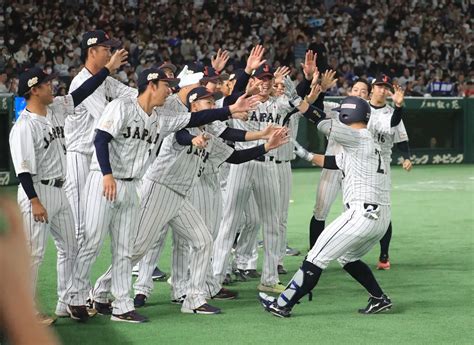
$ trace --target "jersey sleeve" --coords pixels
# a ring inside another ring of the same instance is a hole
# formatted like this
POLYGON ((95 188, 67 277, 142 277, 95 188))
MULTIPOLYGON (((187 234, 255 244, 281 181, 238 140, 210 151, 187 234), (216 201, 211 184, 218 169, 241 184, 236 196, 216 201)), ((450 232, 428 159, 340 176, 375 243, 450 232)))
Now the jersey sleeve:
POLYGON ((167 133, 176 132, 186 127, 189 122, 191 118, 191 113, 187 112, 175 113, 171 114, 169 111, 168 113, 164 112, 164 113, 160 112, 158 115, 159 121, 160 132, 167 133))
POLYGON ((53 103, 49 106, 55 113, 55 115, 59 115, 64 117, 64 118, 72 114, 74 114, 74 103, 73 98, 70 93, 69 95, 62 96, 58 96, 53 99, 53 103))
POLYGON ((113 99, 121 98, 123 97, 134 98, 138 96, 138 90, 130 87, 115 79, 111 77, 107 77, 106 80, 106 96, 110 97, 113 99))
POLYGON ((227 126, 223 122, 219 121, 214 121, 206 126, 206 130, 210 133, 217 137, 218 137, 226 130, 227 126))
POLYGON ((407 132, 404 125, 403 120, 397 125, 397 126, 393 128, 394 136, 394 143, 397 143, 407 141, 409 140, 407 132))
POLYGON ((345 157, 343 153, 342 152, 335 155, 335 159, 337 167, 341 170, 344 170, 344 159, 345 157))
POLYGON ((318 130, 326 135, 343 146, 351 148, 357 145, 360 141, 360 130, 354 129, 340 122, 336 119, 329 120, 325 120, 321 121, 318 125, 318 130))
POLYGON ((326 114, 326 118, 338 118, 339 112, 332 110, 339 107, 340 106, 339 104, 334 102, 330 102, 324 101, 324 111, 326 114))
POLYGON ((213 136, 212 137, 212 149, 210 153, 209 159, 211 164, 217 167, 221 165, 223 163, 231 156, 234 151, 234 149, 229 146, 221 139, 217 137, 213 136))
POLYGON ((33 135, 33 128, 28 121, 18 121, 12 129, 9 140, 12 161, 14 165, 15 171, 17 176, 22 173, 29 173, 32 175, 37 175, 37 168, 35 150, 33 135))
POLYGON ((109 133, 113 137, 119 135, 124 124, 125 120, 126 113, 124 105, 121 100, 114 100, 106 106, 103 116, 99 120, 96 129, 109 133))
POLYGON ((285 114, 295 109, 295 107, 291 105, 289 100, 287 96, 283 95, 276 98, 276 102, 279 115, 280 114, 285 114))

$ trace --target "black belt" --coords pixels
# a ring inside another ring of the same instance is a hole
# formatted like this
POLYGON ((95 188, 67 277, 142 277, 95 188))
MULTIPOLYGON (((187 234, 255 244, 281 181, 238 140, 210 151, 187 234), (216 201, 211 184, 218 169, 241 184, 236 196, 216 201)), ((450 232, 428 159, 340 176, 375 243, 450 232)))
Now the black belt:
POLYGON ((279 160, 275 160, 275 163, 278 164, 290 162, 290 160, 285 160, 281 161, 279 160))
POLYGON ((276 159, 273 157, 260 156, 260 157, 255 158, 255 160, 262 162, 270 161, 274 161, 276 159))
POLYGON ((118 180, 125 181, 132 181, 135 179, 133 178, 118 178, 118 180))
POLYGON ((64 180, 60 179, 53 179, 49 180, 41 180, 40 183, 46 185, 55 187, 60 188, 63 186, 64 182, 64 180))
MULTIPOLYGON (((375 209, 380 206, 376 204, 367 203, 362 204, 364 205, 364 209, 366 209, 370 206, 371 206, 375 209)), ((350 204, 348 203, 346 203, 346 208, 349 209, 350 209, 350 204)))

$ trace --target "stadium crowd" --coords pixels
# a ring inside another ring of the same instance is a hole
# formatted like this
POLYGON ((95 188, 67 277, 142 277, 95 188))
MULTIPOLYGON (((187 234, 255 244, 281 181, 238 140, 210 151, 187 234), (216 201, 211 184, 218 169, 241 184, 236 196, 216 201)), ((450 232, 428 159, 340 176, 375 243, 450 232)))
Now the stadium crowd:
POLYGON ((207 1, 203 0, 187 1, 116 0, 102 1, 72 0, 54 1, 21 1, 5 2, 0 11, 0 92, 16 92, 19 72, 33 65, 41 67, 47 72, 57 72, 61 78, 54 84, 57 94, 66 94, 70 81, 81 67, 80 38, 85 31, 100 28, 122 41, 129 52, 129 63, 120 70, 117 77, 127 85, 136 86, 137 73, 162 61, 171 61, 179 67, 196 59, 208 64, 219 48, 230 51, 229 71, 244 66, 249 49, 252 45, 263 44, 267 53, 266 60, 275 66, 284 65, 292 67, 294 78, 302 79, 300 65, 308 48, 317 52, 319 70, 330 68, 337 71, 338 82, 328 95, 346 95, 351 84, 359 77, 371 78, 382 72, 406 89, 407 96, 474 96, 473 37, 471 14, 474 8, 472 1, 458 0, 419 1, 415 0, 369 1, 304 0, 288 1, 207 1))

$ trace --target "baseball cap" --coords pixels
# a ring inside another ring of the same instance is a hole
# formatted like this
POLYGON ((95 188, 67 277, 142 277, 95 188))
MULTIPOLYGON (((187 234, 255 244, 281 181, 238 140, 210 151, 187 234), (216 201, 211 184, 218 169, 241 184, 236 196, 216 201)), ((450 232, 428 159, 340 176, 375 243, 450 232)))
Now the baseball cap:
POLYGON ((373 79, 372 81, 372 85, 379 85, 388 87, 393 93, 393 87, 391 82, 391 78, 384 74, 382 74, 373 79))
POLYGON ((231 81, 239 79, 240 76, 244 73, 244 69, 238 69, 236 70, 230 74, 228 80, 231 81))
POLYGON ((106 46, 116 48, 120 46, 121 42, 115 39, 110 39, 107 33, 102 30, 96 30, 94 31, 90 31, 85 33, 82 38, 81 46, 83 50, 85 50, 91 47, 98 45, 106 46))
POLYGON ((168 78, 163 70, 158 68, 150 68, 144 70, 139 74, 137 84, 138 88, 141 89, 146 88, 149 82, 159 80, 168 82, 169 87, 173 87, 177 86, 180 80, 179 78, 168 78))
POLYGON ((270 65, 269 65, 265 63, 255 70, 252 76, 259 79, 262 79, 266 77, 270 77, 273 78, 273 74, 274 72, 270 65))
POLYGON ((204 76, 201 80, 201 82, 215 82, 219 80, 227 80, 222 78, 228 76, 227 74, 226 74, 222 76, 221 74, 216 71, 213 67, 205 66, 203 71, 204 75, 204 76))
POLYGON ((187 100, 187 107, 191 109, 191 103, 195 101, 212 97, 215 99, 213 100, 218 100, 222 98, 224 93, 220 92, 211 92, 206 89, 207 88, 200 86, 202 87, 197 87, 193 89, 188 93, 187 100))
POLYGON ((173 74, 175 74, 177 70, 177 68, 174 64, 167 62, 160 62, 156 67, 160 69, 169 68, 171 71, 172 69, 173 74))
POLYGON ((32 87, 38 86, 51 80, 56 78, 58 76, 55 74, 46 74, 43 70, 38 67, 34 67, 29 69, 22 73, 19 77, 18 92, 19 96, 23 96, 29 92, 32 87))
POLYGON ((339 121, 345 124, 349 124, 357 122, 361 122, 368 123, 369 119, 370 119, 371 109, 368 102, 360 97, 354 96, 349 96, 343 99, 339 107, 333 109, 333 111, 339 112, 339 121))

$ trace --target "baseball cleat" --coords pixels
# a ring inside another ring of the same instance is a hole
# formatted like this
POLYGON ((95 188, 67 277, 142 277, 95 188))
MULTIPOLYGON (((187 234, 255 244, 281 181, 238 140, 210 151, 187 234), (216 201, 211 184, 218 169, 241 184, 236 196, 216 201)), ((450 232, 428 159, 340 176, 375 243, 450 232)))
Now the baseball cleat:
POLYGON ((142 323, 147 322, 150 320, 148 318, 144 316, 139 314, 134 310, 133 310, 123 314, 112 314, 111 319, 111 321, 125 322, 132 323, 142 323))
POLYGON ((134 298, 134 307, 137 308, 144 307, 147 299, 147 296, 146 296, 142 294, 137 294, 134 298))
POLYGON ((383 294, 381 298, 377 298, 370 296, 368 302, 369 302, 367 306, 363 309, 359 309, 358 312, 362 314, 374 314, 387 310, 391 309, 392 305, 392 303, 390 299, 387 295, 383 294))
POLYGON ((292 248, 288 246, 286 246, 286 256, 296 256, 300 255, 300 251, 296 249, 292 248))
POLYGON ((261 276, 261 274, 254 269, 248 269, 250 270, 245 270, 246 277, 247 276, 251 278, 260 278, 261 276))
POLYGON ((283 292, 286 288, 285 286, 280 283, 278 283, 270 286, 262 284, 259 284, 257 288, 259 291, 264 292, 278 293, 278 294, 283 292))
POLYGON ((71 305, 67 305, 67 310, 71 318, 79 322, 86 322, 89 318, 90 317, 86 306, 84 305, 75 306, 71 305))
POLYGON ((180 311, 184 313, 199 314, 208 315, 217 314, 221 313, 221 309, 217 308, 206 303, 195 309, 190 309, 182 307, 180 311))
POLYGON ((269 296, 267 294, 263 293, 259 293, 259 300, 262 306, 264 307, 265 311, 269 312, 274 315, 278 317, 286 318, 291 316, 291 309, 286 307, 281 307, 277 305, 277 301, 275 297, 269 296))
POLYGON ((164 280, 165 279, 167 275, 166 273, 161 271, 158 267, 155 267, 154 272, 153 270, 152 277, 153 281, 162 280, 164 280))
POLYGON ((174 304, 183 304, 184 301, 186 297, 186 295, 182 295, 184 296, 180 296, 179 298, 171 300, 171 303, 174 304))
POLYGON ((266 293, 261 292, 258 294, 258 298, 260 302, 265 309, 267 312, 268 310, 266 309, 270 306, 269 305, 276 301, 276 298, 272 296, 267 295, 266 293))
POLYGON ((94 302, 94 308, 99 315, 111 315, 112 313, 112 308, 111 303, 102 303, 95 301, 94 302))
POLYGON ((217 294, 212 297, 212 299, 221 300, 226 300, 235 299, 238 295, 238 293, 224 288, 221 288, 217 294))
POLYGON ((277 270, 278 270, 278 274, 282 274, 283 275, 288 273, 286 269, 282 266, 284 265, 278 265, 277 270))
POLYGON ((240 269, 237 269, 233 271, 235 278, 236 281, 240 281, 245 282, 249 280, 250 278, 246 275, 245 271, 240 269))
POLYGON ((86 307, 89 317, 93 317, 97 315, 98 314, 96 309, 94 308, 94 304, 92 298, 93 297, 91 297, 87 299, 86 303, 86 307))

